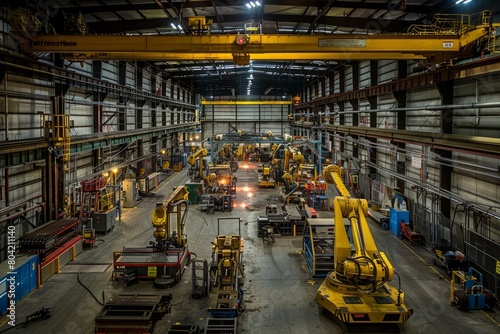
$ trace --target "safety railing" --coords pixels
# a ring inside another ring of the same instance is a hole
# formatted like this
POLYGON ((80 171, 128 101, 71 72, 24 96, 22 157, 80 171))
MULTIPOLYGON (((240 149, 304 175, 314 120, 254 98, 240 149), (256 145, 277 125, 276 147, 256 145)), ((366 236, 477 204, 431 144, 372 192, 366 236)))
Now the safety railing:
POLYGON ((480 26, 490 26, 492 15, 491 11, 484 11, 477 14, 437 14, 435 15, 431 24, 421 24, 411 25, 407 31, 409 34, 422 35, 461 35, 480 26))
POLYGON ((49 143, 50 143, 56 148, 62 148, 62 152, 59 152, 58 155, 62 155, 63 162, 68 162, 70 159, 70 119, 69 115, 61 114, 57 115, 53 114, 41 114, 41 122, 43 126, 44 132, 44 140, 49 143))

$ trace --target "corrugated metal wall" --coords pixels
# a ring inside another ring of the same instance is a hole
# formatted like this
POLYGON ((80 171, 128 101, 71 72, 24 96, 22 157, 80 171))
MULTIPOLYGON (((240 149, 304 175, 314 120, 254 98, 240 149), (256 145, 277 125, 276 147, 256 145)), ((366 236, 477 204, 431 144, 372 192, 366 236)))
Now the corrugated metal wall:
MULTIPOLYGON (((237 133, 239 131, 244 133, 267 134, 270 130, 273 135, 282 136, 289 133, 288 120, 288 115, 292 109, 290 105, 259 104, 251 105, 237 105, 233 104, 225 105, 204 105, 202 106, 206 121, 204 124, 204 138, 210 138, 217 134, 237 133)), ((265 99, 273 100, 270 96, 265 99)))

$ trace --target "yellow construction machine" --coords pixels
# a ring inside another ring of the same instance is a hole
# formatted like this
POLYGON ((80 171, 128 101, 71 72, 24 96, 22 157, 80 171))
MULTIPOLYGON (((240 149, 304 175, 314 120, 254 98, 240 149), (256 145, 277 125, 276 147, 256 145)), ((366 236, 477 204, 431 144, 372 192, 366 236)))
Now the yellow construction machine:
POLYGON ((324 169, 323 178, 328 182, 334 183, 340 195, 335 198, 333 203, 334 211, 334 270, 328 273, 324 281, 317 292, 317 302, 345 324, 372 324, 376 323, 391 324, 397 324, 406 322, 414 311, 404 305, 404 292, 399 288, 392 287, 389 283, 397 273, 384 253, 378 251, 366 219, 368 211, 368 202, 364 199, 351 198, 349 193, 342 180, 343 168, 333 165, 324 169))

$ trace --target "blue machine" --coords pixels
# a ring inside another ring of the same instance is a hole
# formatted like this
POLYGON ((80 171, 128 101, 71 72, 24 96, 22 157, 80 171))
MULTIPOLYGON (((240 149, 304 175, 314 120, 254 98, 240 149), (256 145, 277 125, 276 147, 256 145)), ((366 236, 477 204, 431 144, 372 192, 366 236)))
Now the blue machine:
POLYGON ((391 232, 395 235, 400 238, 402 237, 401 225, 399 224, 403 221, 408 224, 410 218, 409 213, 409 211, 397 208, 392 208, 391 206, 390 211, 390 217, 389 228, 391 232))
POLYGON ((493 294, 490 290, 484 288, 483 283, 483 275, 471 267, 467 272, 461 271, 453 271, 452 275, 450 296, 452 305, 462 310, 491 310, 495 305, 495 298, 493 294), (477 274, 478 278, 472 275, 477 274))
POLYGON ((2 273, 0 277, 0 316, 6 314, 11 297, 16 304, 24 298, 37 287, 37 273, 39 261, 39 255, 16 255, 14 270, 9 267, 8 261, 5 261, 0 264, 0 273, 2 273), (13 284, 12 288, 8 287, 11 283, 13 284))

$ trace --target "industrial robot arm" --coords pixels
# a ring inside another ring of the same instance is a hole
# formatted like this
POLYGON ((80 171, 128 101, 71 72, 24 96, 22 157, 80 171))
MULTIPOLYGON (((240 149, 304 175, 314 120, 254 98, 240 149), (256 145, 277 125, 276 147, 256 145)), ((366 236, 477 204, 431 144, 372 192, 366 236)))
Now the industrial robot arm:
POLYGON ((394 269, 383 252, 378 251, 366 219, 368 211, 368 204, 366 200, 362 199, 356 199, 345 197, 335 197, 334 202, 335 236, 334 252, 335 256, 335 271, 338 275, 351 283, 361 290, 373 292, 380 286, 392 280, 394 273, 394 269), (347 234, 344 218, 347 218, 350 224, 350 230, 352 234, 352 243, 354 246, 354 253, 351 248, 351 242, 347 234))
POLYGON ((187 158, 187 163, 188 163, 192 166, 190 170, 190 176, 195 178, 202 179, 203 177, 203 170, 204 166, 203 159, 208 153, 207 149, 204 148, 200 146, 200 148, 195 152, 187 158), (197 158, 199 161, 199 166, 198 175, 194 175, 196 168, 196 164, 197 158))
POLYGON ((364 199, 352 198, 342 180, 343 171, 341 167, 333 165, 325 168, 323 176, 326 181, 335 185, 340 195, 334 198, 334 269, 329 272, 317 292, 317 301, 341 321, 345 323, 403 323, 412 315, 413 310, 405 306, 404 299, 404 292, 400 288, 394 288, 389 284, 396 272, 383 252, 379 252, 367 222, 368 202, 364 199))
POLYGON ((196 164, 196 159, 206 156, 208 153, 207 149, 200 147, 199 149, 187 158, 187 161, 190 165, 195 166, 196 164))
POLYGON ((174 247, 183 247, 187 241, 183 233, 188 210, 188 203, 187 199, 188 193, 185 187, 179 185, 165 201, 157 203, 157 205, 152 214, 152 224, 155 229, 154 234, 156 241, 156 247, 160 249, 166 249, 168 240, 175 243, 174 247), (176 213, 176 230, 172 230, 170 216, 172 213, 176 213), (185 206, 184 210, 180 207, 183 205, 185 206))
POLYGON ((394 273, 394 269, 383 252, 378 251, 366 219, 368 211, 368 204, 366 200, 351 198, 348 190, 341 179, 344 171, 340 166, 334 165, 330 165, 325 168, 323 172, 323 176, 326 181, 335 185, 340 195, 334 199, 335 241, 334 249, 335 259, 335 270, 339 275, 353 284, 362 290, 369 290, 374 291, 381 285, 392 280, 394 273), (345 217, 349 222, 349 228, 345 227, 345 217), (345 230, 350 229, 351 238, 349 238, 345 230), (351 244, 354 245, 354 253, 352 250, 351 244))

